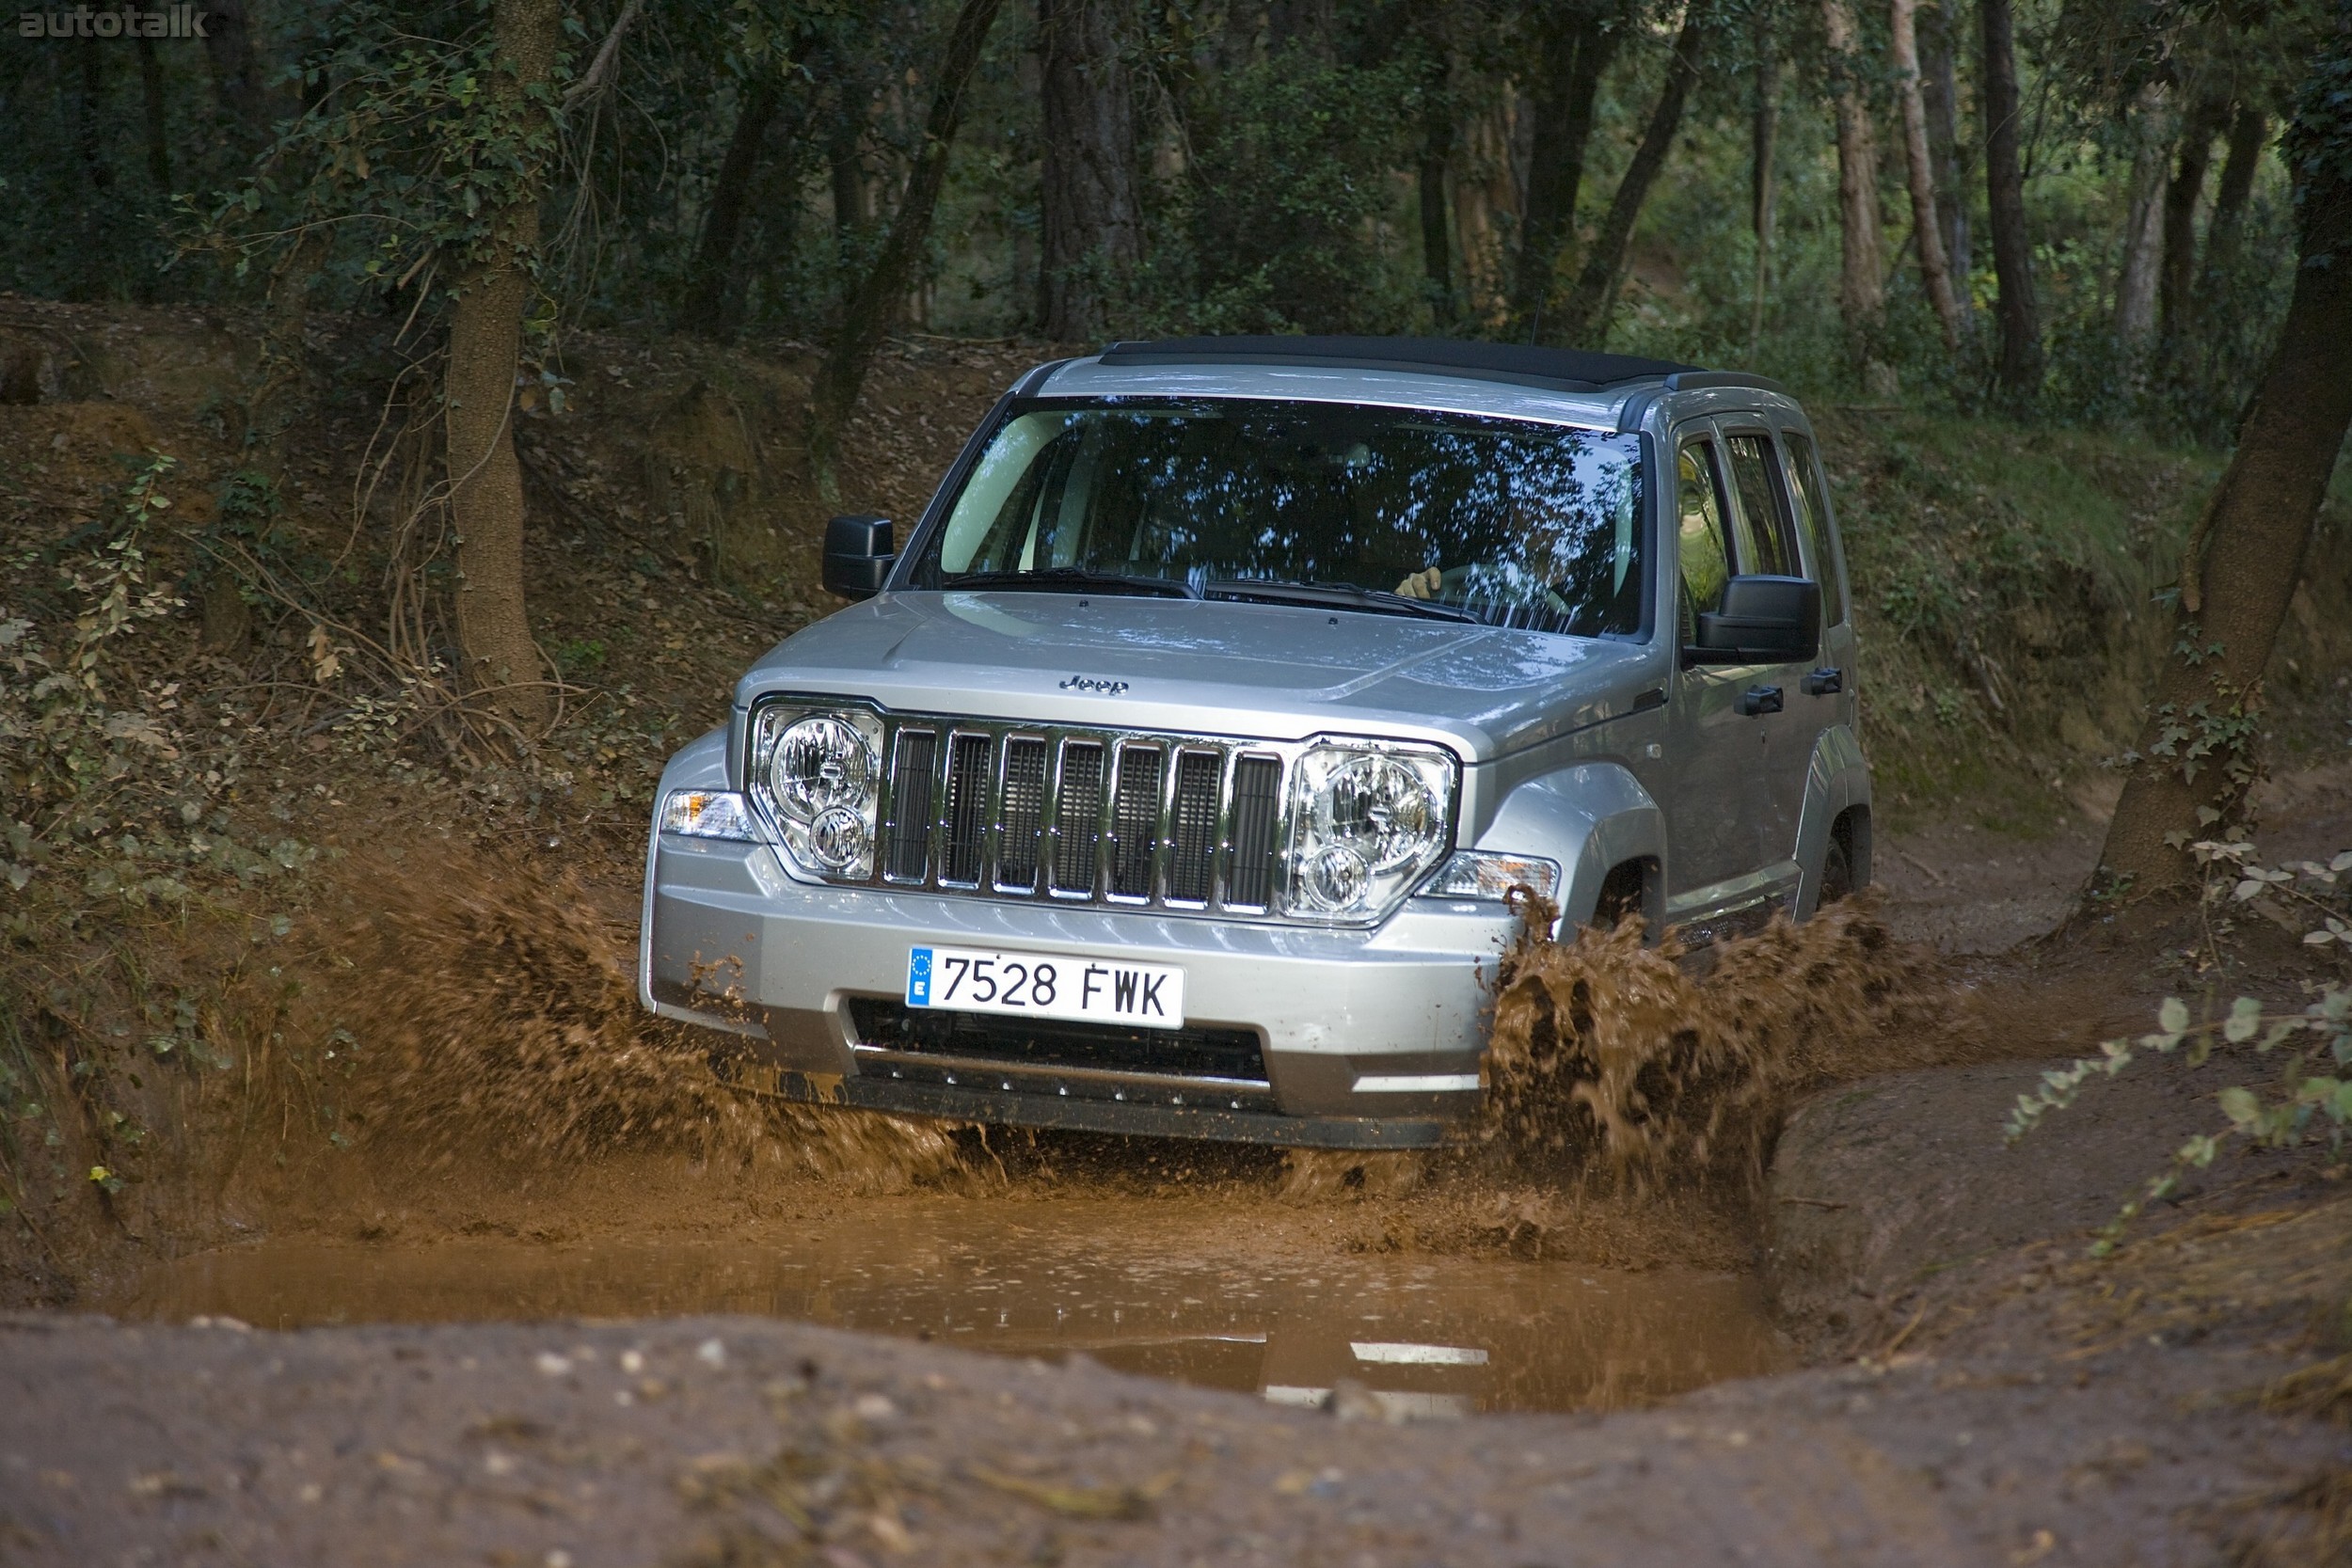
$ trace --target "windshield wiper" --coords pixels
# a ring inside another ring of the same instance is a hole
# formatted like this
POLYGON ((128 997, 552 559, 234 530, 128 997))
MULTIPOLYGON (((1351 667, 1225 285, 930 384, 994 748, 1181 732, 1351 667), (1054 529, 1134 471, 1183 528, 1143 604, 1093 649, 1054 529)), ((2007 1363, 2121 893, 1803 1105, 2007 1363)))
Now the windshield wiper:
POLYGON ((943 591, 989 588, 1056 592, 1100 591, 1187 598, 1200 598, 1200 592, 1182 580, 1147 576, 1120 574, 1069 566, 1057 566, 1025 570, 999 570, 966 573, 943 581, 943 591))
POLYGON ((1391 592, 1337 582, 1305 582, 1263 578, 1215 579, 1205 584, 1205 594, 1223 598, 1258 599, 1271 602, 1339 606, 1382 613, 1408 614, 1454 622, 1484 625, 1483 617, 1458 607, 1391 592))

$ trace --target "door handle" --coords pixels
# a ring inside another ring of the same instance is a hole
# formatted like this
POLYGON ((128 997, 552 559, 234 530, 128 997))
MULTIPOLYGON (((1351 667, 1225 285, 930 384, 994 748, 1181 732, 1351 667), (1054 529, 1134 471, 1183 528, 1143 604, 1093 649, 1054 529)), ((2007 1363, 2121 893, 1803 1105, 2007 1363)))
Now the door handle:
POLYGON ((1805 694, 1817 696, 1842 692, 1842 670, 1836 667, 1824 666, 1810 671, 1803 677, 1802 688, 1805 694))
POLYGON ((1783 690, 1778 686, 1758 686, 1750 688, 1736 700, 1736 709, 1740 715, 1753 717, 1784 711, 1783 690))

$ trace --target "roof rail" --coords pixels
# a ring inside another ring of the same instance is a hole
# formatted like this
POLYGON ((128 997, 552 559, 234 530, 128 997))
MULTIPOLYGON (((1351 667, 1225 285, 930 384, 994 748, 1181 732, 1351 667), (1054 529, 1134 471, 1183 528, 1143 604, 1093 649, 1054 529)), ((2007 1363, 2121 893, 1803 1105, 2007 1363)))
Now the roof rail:
POLYGON ((1599 391, 1626 383, 1678 374, 1705 374, 1698 368, 1672 361, 1494 341, 1406 337, 1266 335, 1113 342, 1098 356, 1104 364, 1250 363, 1385 370, 1518 383, 1559 390, 1599 391))

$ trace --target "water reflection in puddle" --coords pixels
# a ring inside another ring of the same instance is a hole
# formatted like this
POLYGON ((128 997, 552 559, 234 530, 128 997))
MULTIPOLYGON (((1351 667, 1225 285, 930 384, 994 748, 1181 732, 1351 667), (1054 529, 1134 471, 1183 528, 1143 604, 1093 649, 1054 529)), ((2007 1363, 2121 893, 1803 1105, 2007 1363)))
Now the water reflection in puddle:
POLYGON ((1620 1407, 1789 1364, 1751 1282, 1730 1276, 1665 1271, 1629 1275, 1571 1264, 1417 1256, 1321 1254, 1274 1260, 1208 1257, 1199 1244, 1154 1245, 1114 1212, 999 1212, 913 1208, 815 1233, 712 1241, 615 1241, 564 1244, 465 1240, 422 1245, 280 1242, 190 1257, 151 1271, 111 1310, 139 1319, 226 1314, 271 1329, 327 1323, 755 1313, 1051 1359, 1078 1351, 1125 1371, 1260 1394, 1273 1402, 1319 1406, 1347 1379, 1399 1416, 1620 1407))

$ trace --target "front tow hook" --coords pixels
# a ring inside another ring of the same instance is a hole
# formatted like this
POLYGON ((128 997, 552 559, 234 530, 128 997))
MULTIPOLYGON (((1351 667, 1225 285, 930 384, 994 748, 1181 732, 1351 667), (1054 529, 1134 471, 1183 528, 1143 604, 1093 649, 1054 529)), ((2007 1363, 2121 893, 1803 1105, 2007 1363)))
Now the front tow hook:
POLYGON ((1737 710, 1740 715, 1753 717, 1784 711, 1783 690, 1778 686, 1758 686, 1750 688, 1737 699, 1737 710))

